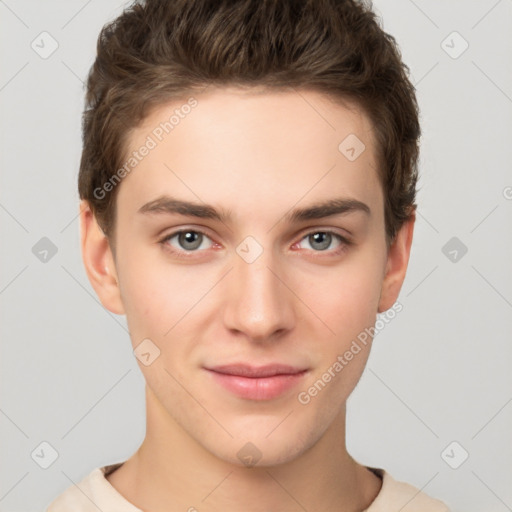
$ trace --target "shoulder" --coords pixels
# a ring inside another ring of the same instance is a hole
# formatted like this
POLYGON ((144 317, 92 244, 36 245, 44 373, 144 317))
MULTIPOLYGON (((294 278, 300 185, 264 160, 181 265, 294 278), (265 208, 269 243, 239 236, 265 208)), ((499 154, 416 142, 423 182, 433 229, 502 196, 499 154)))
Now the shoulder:
POLYGON ((450 512, 448 506, 443 502, 428 495, 414 486, 408 483, 396 480, 385 470, 378 468, 368 468, 382 478, 382 486, 380 492, 372 503, 364 512, 389 512, 399 510, 402 512, 450 512))
POLYGON ((130 503, 112 487, 104 476, 120 465, 121 463, 106 466, 96 468, 79 482, 68 487, 49 504, 45 512, 68 512, 72 510, 74 512, 98 512, 98 510, 116 510, 116 512, 142 512, 130 503))

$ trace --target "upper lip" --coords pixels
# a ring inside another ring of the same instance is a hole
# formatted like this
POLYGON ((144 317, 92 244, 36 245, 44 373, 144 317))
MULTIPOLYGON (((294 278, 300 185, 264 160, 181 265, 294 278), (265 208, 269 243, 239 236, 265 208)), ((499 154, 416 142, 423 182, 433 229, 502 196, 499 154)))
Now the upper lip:
POLYGON ((269 377, 277 375, 291 375, 304 372, 307 369, 288 365, 278 364, 271 364, 263 366, 258 366, 258 367, 245 364, 232 364, 228 365, 224 365, 207 368, 208 370, 228 375, 233 375, 254 378, 258 378, 269 377))

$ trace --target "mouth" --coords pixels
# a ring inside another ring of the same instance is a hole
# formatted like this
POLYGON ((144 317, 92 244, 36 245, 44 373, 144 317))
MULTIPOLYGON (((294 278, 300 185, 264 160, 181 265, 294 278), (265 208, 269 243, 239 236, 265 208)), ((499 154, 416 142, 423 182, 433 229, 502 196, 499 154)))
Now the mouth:
POLYGON ((279 364, 273 364, 257 367, 245 364, 234 364, 230 365, 217 366, 209 368, 204 368, 211 376, 213 380, 225 390, 241 398, 252 400, 270 400, 279 397, 298 385, 303 379, 308 369, 294 366, 279 364))

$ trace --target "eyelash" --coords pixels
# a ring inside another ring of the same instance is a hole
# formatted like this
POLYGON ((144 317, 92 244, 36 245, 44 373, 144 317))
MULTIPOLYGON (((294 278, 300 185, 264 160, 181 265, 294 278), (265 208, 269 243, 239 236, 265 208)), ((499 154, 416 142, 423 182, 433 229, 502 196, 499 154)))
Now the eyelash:
MULTIPOLYGON (((167 242, 171 239, 180 234, 190 232, 200 234, 208 238, 211 238, 205 232, 198 229, 180 229, 167 235, 161 240, 159 242, 165 250, 169 252, 175 257, 185 259, 193 258, 195 252, 203 252, 200 250, 189 251, 181 250, 177 250, 169 245, 167 242)), ((328 234, 332 235, 340 241, 341 245, 336 249, 329 251, 330 250, 322 251, 312 251, 316 253, 326 253, 330 256, 337 256, 343 254, 353 243, 353 242, 335 231, 327 229, 324 230, 318 229, 309 232, 300 238, 299 243, 309 236, 318 233, 328 234)), ((316 257, 326 257, 320 255, 316 257)))

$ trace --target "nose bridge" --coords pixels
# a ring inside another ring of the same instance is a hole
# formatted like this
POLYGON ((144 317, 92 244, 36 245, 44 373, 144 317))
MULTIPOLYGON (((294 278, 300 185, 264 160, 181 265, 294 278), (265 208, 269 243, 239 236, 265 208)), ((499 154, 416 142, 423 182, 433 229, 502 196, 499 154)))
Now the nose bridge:
POLYGON ((233 259, 234 270, 231 274, 230 287, 227 298, 227 305, 225 321, 227 327, 243 332, 252 339, 264 340, 270 338, 274 333, 291 328, 294 320, 292 295, 285 285, 281 281, 279 260, 270 247, 265 248, 252 237, 247 237, 236 249, 233 259))

